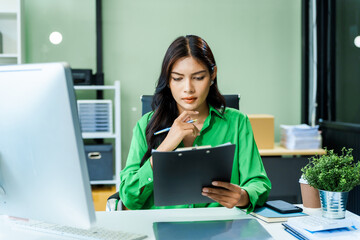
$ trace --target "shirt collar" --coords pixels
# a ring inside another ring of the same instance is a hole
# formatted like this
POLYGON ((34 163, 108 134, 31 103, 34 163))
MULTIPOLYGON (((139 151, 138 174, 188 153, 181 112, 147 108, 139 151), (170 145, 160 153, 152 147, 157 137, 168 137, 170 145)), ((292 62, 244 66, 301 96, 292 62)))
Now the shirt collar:
POLYGON ((213 113, 217 114, 220 118, 224 118, 224 115, 220 112, 224 111, 221 109, 219 110, 215 108, 211 105, 209 103, 209 115, 211 115, 213 113))

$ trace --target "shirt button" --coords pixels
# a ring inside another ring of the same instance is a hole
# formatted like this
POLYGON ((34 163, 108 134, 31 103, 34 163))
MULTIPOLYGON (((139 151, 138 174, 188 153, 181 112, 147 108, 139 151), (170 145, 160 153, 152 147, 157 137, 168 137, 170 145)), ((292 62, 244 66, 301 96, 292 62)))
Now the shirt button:
POLYGON ((149 178, 148 177, 148 181, 151 181, 153 179, 149 178))

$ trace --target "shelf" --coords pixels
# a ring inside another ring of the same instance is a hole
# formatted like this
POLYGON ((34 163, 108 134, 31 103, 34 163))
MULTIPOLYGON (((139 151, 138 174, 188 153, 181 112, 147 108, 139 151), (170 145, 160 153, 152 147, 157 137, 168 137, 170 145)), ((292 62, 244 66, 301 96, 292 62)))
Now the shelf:
POLYGON ((16 11, 8 10, 10 11, 4 10, 6 11, 2 10, 0 11, 0 15, 5 16, 16 16, 17 14, 17 12, 16 11))
POLYGON ((109 185, 120 184, 120 181, 116 180, 92 180, 94 181, 90 181, 91 185, 109 185))
POLYGON ((1 55, 0 53, 0 58, 17 58, 18 56, 18 54, 6 54, 2 53, 1 55))
POLYGON ((111 138, 116 138, 116 135, 114 134, 98 133, 82 133, 83 140, 84 139, 94 139, 111 138))
POLYGON ((114 139, 114 145, 113 147, 115 156, 114 157, 115 162, 114 167, 114 176, 112 180, 96 180, 90 181, 90 185, 116 185, 116 191, 119 191, 120 182, 121 160, 121 111, 120 106, 121 108, 120 99, 120 81, 114 81, 114 85, 78 85, 74 86, 74 89, 79 91, 84 90, 96 90, 94 91, 103 90, 114 90, 114 95, 105 99, 112 99, 113 103, 114 103, 113 107, 114 125, 111 133, 101 132, 86 132, 82 133, 82 139, 114 139))
POLYGON ((24 19, 22 15, 23 7, 23 0, 0 0, 0 30, 2 37, 2 43, 0 55, 0 65, 19 64, 23 62, 24 56, 24 43, 23 39, 24 33, 24 19))
POLYGON ((104 86, 100 85, 102 86, 96 85, 89 85, 85 86, 74 86, 74 89, 77 90, 115 90, 115 86, 104 86))

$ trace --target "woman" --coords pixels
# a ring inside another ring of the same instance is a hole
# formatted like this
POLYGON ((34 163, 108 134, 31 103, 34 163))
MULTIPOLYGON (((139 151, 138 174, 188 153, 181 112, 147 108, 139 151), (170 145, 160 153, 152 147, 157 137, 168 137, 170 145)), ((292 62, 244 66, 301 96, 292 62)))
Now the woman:
POLYGON ((199 207, 209 207, 224 206, 228 208, 237 207, 246 208, 248 212, 252 211, 256 205, 261 205, 266 201, 271 185, 263 166, 262 161, 255 143, 250 123, 247 117, 237 110, 225 107, 225 101, 217 87, 217 67, 211 49, 204 40, 197 36, 189 35, 184 37, 179 37, 171 44, 166 53, 163 61, 160 75, 155 92, 152 104, 154 111, 146 114, 138 121, 133 131, 133 136, 125 170, 121 171, 120 197, 126 207, 130 209, 199 207), (236 144, 231 183, 216 181, 212 183, 216 188, 206 187, 202 189, 202 194, 214 200, 214 203, 170 206, 166 207, 154 207, 153 190, 153 179, 151 150, 156 149, 160 151, 171 151, 179 147, 209 145, 214 146, 228 142, 236 144), (154 132, 172 126, 168 133, 154 135, 154 132), (196 120, 194 123, 188 123, 189 120, 196 120))

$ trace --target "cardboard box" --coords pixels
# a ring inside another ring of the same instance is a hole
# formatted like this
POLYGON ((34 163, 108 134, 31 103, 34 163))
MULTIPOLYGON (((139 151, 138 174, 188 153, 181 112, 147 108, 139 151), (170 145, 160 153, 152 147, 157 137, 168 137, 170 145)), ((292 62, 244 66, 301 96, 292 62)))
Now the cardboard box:
POLYGON ((116 187, 114 186, 92 186, 92 194, 94 205, 95 211, 105 211, 106 209, 106 205, 108 197, 109 197, 116 192, 116 187))
POLYGON ((274 116, 266 114, 249 114, 248 117, 250 121, 253 130, 255 141, 257 145, 258 149, 273 149, 274 147, 274 116))

